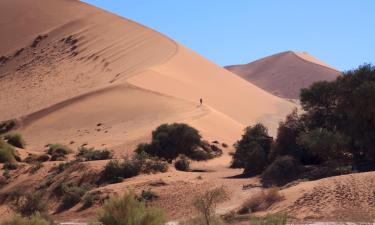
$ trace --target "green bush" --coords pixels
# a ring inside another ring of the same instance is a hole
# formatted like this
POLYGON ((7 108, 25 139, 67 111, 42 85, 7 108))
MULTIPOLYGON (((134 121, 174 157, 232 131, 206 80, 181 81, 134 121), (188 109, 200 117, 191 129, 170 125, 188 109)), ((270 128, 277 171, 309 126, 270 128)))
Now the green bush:
POLYGON ((4 141, 5 140, 0 139, 0 163, 5 163, 7 162, 12 163, 16 162, 16 160, 18 156, 15 149, 11 145, 4 141))
POLYGON ((12 162, 6 162, 5 164, 4 162, 3 169, 11 170, 15 170, 18 169, 18 164, 14 162, 10 163, 12 162))
POLYGON ((198 149, 195 149, 190 153, 189 158, 191 158, 193 160, 200 161, 204 161, 214 158, 214 156, 207 151, 201 148, 196 148, 198 149))
POLYGON ((38 213, 36 213, 28 217, 23 217, 19 215, 15 215, 1 223, 1 225, 54 225, 54 223, 49 220, 46 219, 38 213))
POLYGON ((121 177, 124 178, 130 178, 136 176, 140 174, 142 168, 142 164, 137 159, 131 158, 125 158, 121 166, 121 177))
POLYGON ((62 201, 59 207, 59 210, 63 210, 68 209, 74 206, 81 201, 81 198, 89 191, 91 187, 90 186, 86 184, 79 186, 78 186, 74 184, 69 184, 71 185, 66 185, 63 191, 62 201))
POLYGON ((157 194, 154 192, 150 190, 147 191, 143 190, 142 190, 141 194, 137 199, 140 201, 144 201, 146 202, 155 200, 159 198, 158 194, 157 194))
POLYGON ((16 147, 20 148, 24 148, 26 146, 26 142, 25 141, 20 133, 9 133, 5 135, 4 134, 4 139, 10 144, 16 147))
POLYGON ((190 162, 186 156, 182 155, 175 161, 174 165, 177 170, 182 171, 189 171, 190 169, 190 162))
POLYGON ((103 160, 112 159, 113 157, 113 153, 110 151, 106 149, 101 150, 97 150, 93 148, 80 147, 79 150, 79 151, 76 155, 77 160, 90 161, 99 160, 103 160))
POLYGON ((161 210, 153 208, 147 208, 143 202, 138 201, 135 195, 131 193, 127 193, 120 197, 114 197, 108 200, 103 206, 99 214, 98 219, 102 224, 107 225, 121 225, 125 224, 140 225, 163 225, 166 223, 164 214, 161 210))
POLYGON ((124 179, 133 177, 138 175, 142 172, 143 173, 148 173, 167 172, 168 168, 168 163, 156 157, 151 157, 143 152, 139 152, 141 153, 136 154, 131 158, 127 157, 126 156, 122 162, 118 160, 112 160, 107 163, 102 173, 101 182, 106 182, 113 183, 120 182, 124 179))
POLYGON ((138 146, 137 152, 144 151, 150 155, 155 156, 166 159, 169 162, 178 157, 178 155, 183 154, 189 156, 191 155, 192 151, 196 149, 200 144, 202 140, 200 135, 198 131, 194 128, 186 124, 172 123, 174 124, 165 124, 161 125, 152 132, 152 140, 150 144, 142 144, 138 146))
POLYGON ((272 139, 268 134, 267 128, 259 123, 254 126, 247 127, 241 139, 235 145, 236 152, 233 155, 232 168, 244 168, 244 174, 258 174, 262 172, 265 168, 269 162, 269 156, 271 151, 272 139))
POLYGON ((347 137, 338 133, 332 132, 325 129, 317 128, 307 132, 302 133, 298 139, 298 143, 306 148, 313 155, 321 158, 325 161, 343 159, 347 151, 347 147, 349 142, 347 137))
POLYGON ((267 187, 270 186, 282 186, 294 180, 298 179, 301 174, 301 167, 299 164, 299 162, 292 157, 290 156, 283 156, 278 158, 272 163, 271 163, 261 175, 261 181, 263 185, 267 187))
POLYGON ((23 216, 31 216, 36 213, 45 213, 47 210, 47 206, 44 200, 43 201, 43 196, 41 192, 35 192, 33 193, 29 193, 18 195, 14 198, 16 198, 13 204, 14 207, 16 212, 21 214, 23 216))
POLYGON ((100 200, 100 192, 98 191, 95 191, 87 193, 83 196, 82 201, 83 199, 83 204, 82 208, 85 209, 89 208, 90 207, 96 202, 100 200))
POLYGON ((48 144, 47 147, 47 154, 51 155, 51 161, 57 161, 66 159, 66 155, 72 153, 72 150, 68 147, 64 145, 58 144, 48 144))
POLYGON ((107 182, 114 183, 122 181, 123 178, 122 173, 122 164, 117 160, 110 160, 106 165, 102 173, 102 182, 107 182))

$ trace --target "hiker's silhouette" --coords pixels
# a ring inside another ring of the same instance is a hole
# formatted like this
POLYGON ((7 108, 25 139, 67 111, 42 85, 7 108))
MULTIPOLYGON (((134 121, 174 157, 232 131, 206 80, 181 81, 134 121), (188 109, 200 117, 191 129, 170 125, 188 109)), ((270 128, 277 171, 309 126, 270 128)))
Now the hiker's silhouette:
POLYGON ((201 97, 200 99, 200 105, 204 104, 203 103, 203 99, 201 97))

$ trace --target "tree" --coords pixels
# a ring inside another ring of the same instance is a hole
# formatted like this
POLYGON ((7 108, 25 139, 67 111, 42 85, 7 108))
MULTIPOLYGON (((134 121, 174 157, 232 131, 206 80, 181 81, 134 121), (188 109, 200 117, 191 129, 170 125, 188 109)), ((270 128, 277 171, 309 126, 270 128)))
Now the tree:
POLYGON ((307 148, 312 154, 321 158, 325 161, 341 159, 345 158, 344 157, 345 153, 347 153, 347 148, 348 138, 341 134, 332 132, 326 129, 320 128, 316 128, 306 133, 302 133, 298 139, 298 143, 307 148))
POLYGON ((299 117, 297 109, 295 109, 286 117, 285 121, 279 123, 279 125, 277 133, 277 137, 275 141, 274 152, 275 155, 289 155, 293 156, 297 158, 301 158, 301 155, 303 150, 301 146, 296 141, 298 136, 304 129, 304 125, 299 117))
POLYGON ((250 126, 245 129, 245 132, 242 137, 235 145, 236 150, 233 156, 232 167, 245 168, 244 173, 249 174, 257 174, 261 172, 265 168, 268 163, 273 139, 268 135, 268 131, 266 127, 259 123, 252 127, 250 126))
POLYGON ((272 186, 282 186, 296 179, 300 176, 301 172, 301 168, 299 163, 297 160, 290 156, 283 156, 276 158, 266 169, 261 175, 261 181, 263 185, 267 187, 272 186))
POLYGON ((202 142, 201 137, 198 131, 194 128, 186 124, 180 123, 175 123, 171 124, 162 124, 152 132, 152 142, 149 144, 142 144, 138 146, 137 152, 144 151, 151 156, 155 156, 163 158, 170 162, 181 154, 188 156, 188 157, 192 155, 194 151, 202 142))
POLYGON ((335 82, 324 81, 320 81, 314 83, 308 88, 301 90, 300 98, 302 107, 306 112, 304 116, 305 117, 306 125, 311 129, 318 127, 322 127, 328 129, 333 129, 337 120, 337 116, 336 112, 337 106, 336 101, 338 94, 337 90, 337 86, 335 82))
POLYGON ((339 76, 335 81, 329 82, 318 82, 313 84, 310 88, 302 90, 301 95, 301 104, 306 112, 304 118, 309 129, 322 128, 328 131, 349 137, 348 144, 356 166, 366 163, 374 165, 375 161, 375 66, 368 64, 364 64, 356 69, 343 73, 343 76, 339 76))

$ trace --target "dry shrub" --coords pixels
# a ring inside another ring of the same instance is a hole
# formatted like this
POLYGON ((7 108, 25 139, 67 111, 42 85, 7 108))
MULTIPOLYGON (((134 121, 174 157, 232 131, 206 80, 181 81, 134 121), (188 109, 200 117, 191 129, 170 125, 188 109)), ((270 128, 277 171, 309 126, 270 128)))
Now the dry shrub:
POLYGON ((176 169, 180 171, 189 171, 190 169, 190 162, 188 158, 184 155, 180 155, 178 159, 176 160, 174 164, 176 169))
POLYGON ((0 140, 0 163, 4 163, 8 162, 12 163, 16 162, 17 157, 18 159, 18 154, 17 152, 12 145, 9 144, 5 141, 1 139, 0 140))
POLYGON ((141 172, 148 174, 153 173, 157 173, 159 172, 164 173, 168 171, 168 164, 167 162, 156 157, 152 157, 150 158, 145 160, 141 166, 141 172))
POLYGON ((80 161, 86 161, 103 160, 112 159, 113 157, 113 152, 107 149, 100 149, 88 148, 83 146, 79 148, 79 151, 76 155, 76 159, 80 161))
POLYGON ((20 133, 11 132, 13 133, 4 134, 4 139, 10 144, 13 146, 20 148, 24 148, 26 144, 26 143, 24 139, 20 133))
POLYGON ((240 210, 239 209, 239 214, 243 214, 261 211, 268 209, 271 205, 284 199, 284 198, 280 193, 278 188, 270 188, 266 190, 263 190, 255 194, 244 202, 240 210))
POLYGON ((53 222, 47 219, 46 219, 38 213, 36 213, 29 217, 23 217, 19 215, 15 215, 1 223, 1 225, 50 225, 54 224, 53 222))
POLYGON ((20 192, 21 190, 20 188, 19 190, 15 190, 15 193, 12 193, 11 199, 13 198, 14 200, 12 205, 16 212, 22 215, 23 216, 31 216, 36 213, 45 213, 47 210, 47 206, 45 201, 44 201, 42 192, 38 192, 28 193, 25 194, 20 192))
POLYGON ((42 154, 38 155, 34 154, 30 154, 25 158, 24 162, 31 164, 32 164, 40 162, 45 162, 49 160, 50 158, 48 154, 42 154))
POLYGON ((102 209, 99 213, 98 219, 102 224, 109 225, 121 225, 125 224, 144 225, 165 225, 165 217, 164 212, 156 208, 147 207, 143 202, 138 201, 133 193, 126 193, 122 196, 117 196, 110 199, 103 205, 102 209))
POLYGON ((220 219, 215 215, 215 211, 218 204, 228 199, 229 197, 224 187, 219 187, 211 190, 209 190, 202 194, 195 197, 194 203, 195 209, 199 212, 199 216, 195 219, 195 224, 210 225, 214 224, 218 224, 220 223, 220 219))
POLYGON ((47 154, 51 155, 51 161, 58 161, 65 160, 67 155, 73 152, 70 148, 64 145, 58 144, 48 144, 46 145, 47 149, 47 154))
POLYGON ((288 221, 288 215, 285 213, 278 213, 274 214, 268 214, 262 217, 251 216, 250 219, 250 225, 286 225, 288 221))

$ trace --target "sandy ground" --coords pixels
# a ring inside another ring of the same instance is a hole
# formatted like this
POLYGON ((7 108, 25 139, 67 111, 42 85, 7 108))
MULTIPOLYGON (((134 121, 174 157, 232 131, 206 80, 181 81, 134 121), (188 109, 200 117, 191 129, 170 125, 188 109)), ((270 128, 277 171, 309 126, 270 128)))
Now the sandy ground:
POLYGON ((308 87, 314 82, 324 80, 331 81, 341 74, 339 71, 318 59, 305 52, 298 52, 288 51, 266 57, 247 64, 226 66, 225 68, 263 89, 278 96, 279 96, 289 99, 299 99, 300 89, 308 87))

